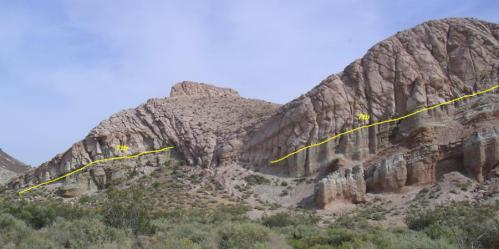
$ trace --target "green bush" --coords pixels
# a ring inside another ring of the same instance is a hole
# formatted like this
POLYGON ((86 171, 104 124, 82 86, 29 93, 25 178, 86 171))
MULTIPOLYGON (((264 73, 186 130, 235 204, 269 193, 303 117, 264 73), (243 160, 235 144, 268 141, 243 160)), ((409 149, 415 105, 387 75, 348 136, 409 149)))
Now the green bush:
POLYGON ((189 223, 187 224, 180 224, 174 227, 170 230, 166 234, 168 238, 186 239, 200 245, 203 245, 203 248, 216 248, 217 242, 216 238, 216 234, 214 233, 215 229, 211 225, 207 225, 195 223, 189 223))
POLYGON ((34 228, 37 229, 41 228, 52 223, 52 222, 56 217, 56 210, 49 205, 48 203, 44 203, 36 205, 26 202, 18 202, 20 203, 15 203, 5 206, 3 211, 12 215, 22 220, 34 228))
POLYGON ((19 202, 14 201, 3 203, 0 207, 0 213, 8 213, 24 221, 28 225, 36 229, 38 229, 50 225, 58 217, 62 217, 68 219, 75 219, 87 216, 93 216, 95 212, 88 211, 78 206, 70 206, 70 205, 54 201, 36 202, 19 201, 19 202))
POLYGON ((253 185, 270 184, 270 180, 265 177, 258 175, 249 175, 244 178, 247 183, 248 181, 248 184, 253 185))
POLYGON ((264 216, 261 221, 265 226, 272 227, 278 227, 295 226, 300 224, 303 225, 312 224, 316 224, 319 220, 318 216, 312 213, 298 214, 294 214, 285 212, 281 212, 270 216, 264 216))
POLYGON ((53 249, 72 248, 107 249, 130 248, 175 248, 198 249, 223 248, 254 249, 276 249, 292 247, 298 249, 349 249, 353 248, 366 249, 380 248, 387 249, 423 248, 427 249, 468 248, 499 248, 499 224, 498 219, 499 203, 494 206, 462 203, 422 210, 412 210, 406 218, 409 229, 403 228, 392 230, 372 226, 367 220, 375 213, 385 213, 381 208, 369 209, 349 215, 345 215, 334 221, 327 223, 330 227, 317 226, 319 219, 314 212, 299 211, 279 213, 269 216, 264 216, 259 223, 249 220, 245 215, 248 210, 246 205, 220 205, 216 208, 203 208, 177 209, 165 212, 151 213, 151 206, 139 188, 132 188, 125 190, 109 190, 106 196, 98 196, 87 201, 69 205, 54 201, 46 202, 5 201, 0 198, 0 248, 11 249, 49 248, 53 249))
POLYGON ((116 190, 112 189, 108 190, 106 200, 102 208, 102 215, 103 213, 105 223, 115 228, 128 229, 132 229, 136 233, 146 233, 150 232, 150 215, 151 205, 144 197, 143 193, 138 187, 125 190, 116 190))
POLYGON ((53 241, 44 236, 34 235, 30 235, 26 237, 19 243, 19 248, 26 249, 59 249, 65 248, 58 245, 53 241))
POLYGON ((268 243, 271 237, 270 236, 271 231, 267 228, 263 226, 253 223, 244 223, 240 224, 224 224, 220 229, 220 241, 219 248, 224 249, 230 249, 234 248, 243 249, 253 249, 256 243, 262 243, 258 246, 261 248, 262 244, 268 243))
POLYGON ((477 248, 481 247, 486 248, 495 248, 499 247, 499 221, 496 214, 499 210, 499 205, 484 205, 465 203, 457 203, 449 206, 440 206, 430 209, 411 210, 407 216, 406 221, 409 228, 418 231, 422 231, 434 239, 446 239, 454 242, 454 244, 460 247, 464 247, 477 248))
POLYGON ((444 240, 433 240, 423 233, 408 230, 394 231, 390 231, 375 227, 364 226, 356 228, 332 227, 325 232, 318 231, 301 233, 293 232, 292 236, 288 236, 288 241, 291 246, 296 249, 321 248, 339 248, 343 249, 352 248, 357 248, 361 249, 366 248, 394 249, 415 248, 441 249, 454 248, 451 244, 444 240))
POLYGON ((197 244, 190 240, 186 239, 177 240, 175 239, 170 239, 163 241, 152 248, 157 249, 202 249, 202 247, 198 244, 197 244))
POLYGON ((0 214, 0 245, 6 245, 10 243, 19 244, 20 241, 31 233, 31 229, 22 221, 9 214, 3 213, 5 214, 0 214))
POLYGON ((289 226, 296 225, 296 221, 290 217, 290 214, 283 212, 282 213, 278 213, 271 216, 265 217, 265 215, 262 219, 262 224, 269 227, 284 227, 289 226))
POLYGON ((114 243, 119 244, 121 249, 122 248, 130 247, 130 242, 127 238, 130 236, 124 230, 120 230, 113 228, 107 226, 99 220, 86 218, 70 221, 59 218, 47 231, 45 235, 50 238, 61 246, 65 248, 81 249, 88 248, 92 246, 100 247, 114 243))

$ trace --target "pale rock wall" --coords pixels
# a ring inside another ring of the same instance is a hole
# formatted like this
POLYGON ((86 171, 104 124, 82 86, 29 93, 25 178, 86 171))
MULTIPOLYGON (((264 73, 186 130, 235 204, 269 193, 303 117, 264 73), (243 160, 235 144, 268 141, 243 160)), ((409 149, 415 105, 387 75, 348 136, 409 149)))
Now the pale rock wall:
POLYGON ((347 202, 359 203, 365 201, 366 184, 364 178, 364 169, 360 166, 355 166, 351 168, 342 168, 327 175, 326 177, 319 181, 316 187, 316 204, 319 208, 323 208, 328 204, 336 200, 349 201, 347 202))
MULTIPOLYGON (((306 145, 321 141, 333 135, 359 126, 366 123, 356 119, 356 114, 369 114, 371 118, 370 122, 376 122, 403 115, 422 107, 431 105, 490 87, 498 83, 499 59, 498 25, 473 19, 457 19, 452 18, 427 22, 405 31, 400 32, 376 45, 362 58, 347 66, 343 72, 330 76, 308 93, 281 107, 274 116, 266 120, 251 132, 243 156, 243 161, 267 167, 269 162, 306 145)), ((373 127, 366 130, 347 135, 321 146, 310 149, 291 157, 280 163, 281 167, 286 168, 290 176, 310 175, 329 163, 340 152, 353 160, 361 160, 391 145, 388 135, 381 139, 379 132, 385 127, 373 127)), ((425 120, 442 117, 460 105, 450 105, 404 120, 398 125, 397 130, 400 134, 389 134, 402 138, 411 132, 414 125, 425 120)), ((414 166, 414 171, 425 172, 424 166, 414 166)), ((430 181, 433 176, 425 176, 430 181)))

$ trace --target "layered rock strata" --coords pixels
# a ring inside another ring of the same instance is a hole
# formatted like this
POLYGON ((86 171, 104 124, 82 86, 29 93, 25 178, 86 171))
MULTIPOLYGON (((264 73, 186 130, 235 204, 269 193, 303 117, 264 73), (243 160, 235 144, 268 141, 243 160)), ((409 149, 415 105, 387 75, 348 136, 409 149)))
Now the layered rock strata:
MULTIPOLYGON (((236 160, 242 146, 242 139, 250 127, 273 113, 278 105, 267 102, 242 98, 233 89, 219 88, 206 84, 190 82, 182 82, 172 87, 171 97, 162 99, 150 99, 144 104, 136 108, 123 111, 113 115, 93 129, 85 139, 74 144, 70 149, 15 180, 10 185, 17 188, 49 180, 80 167, 85 164, 98 159, 129 155, 174 145, 173 156, 180 160, 184 160, 190 165, 197 165, 205 167, 211 167, 230 163, 236 160), (121 145, 129 146, 125 152, 116 148, 121 145)), ((139 164, 140 160, 128 160, 129 168, 139 164)))
POLYGON ((336 200, 362 202, 366 192, 402 192, 405 186, 432 184, 448 172, 459 171, 478 181, 484 181, 493 172, 497 172, 498 158, 498 145, 499 97, 496 91, 440 107, 403 120, 363 129, 294 155, 271 167, 269 162, 305 146, 322 141, 336 134, 361 126, 401 116, 423 108, 497 85, 499 72, 499 25, 469 18, 451 18, 426 22, 408 30, 400 32, 372 47, 364 57, 348 65, 343 72, 330 76, 306 94, 282 106, 260 101, 241 98, 236 91, 193 82, 182 82, 173 87, 170 98, 150 100, 135 109, 126 110, 112 116, 94 128, 86 138, 74 144, 69 150, 9 183, 10 187, 17 188, 34 184, 56 177, 97 159, 136 153, 168 146, 177 147, 170 154, 152 155, 139 160, 103 165, 71 178, 81 180, 72 182, 63 189, 65 196, 75 196, 83 184, 92 189, 106 188, 115 180, 127 178, 130 170, 147 173, 154 167, 170 160, 181 159, 192 165, 207 167, 238 163, 269 169, 275 173, 293 177, 326 175, 316 186, 316 202, 321 208, 336 200), (123 144, 130 148, 126 153, 115 148, 123 144), (367 120, 357 118, 360 114, 370 116, 367 120))
MULTIPOLYGON (((405 31, 400 32, 372 47, 362 59, 357 60, 345 68, 343 72, 330 76, 316 87, 306 94, 279 108, 276 114, 266 120, 250 134, 242 161, 263 166, 269 165, 269 161, 276 159, 307 145, 324 140, 333 135, 362 125, 404 115, 418 109, 491 87, 498 83, 499 63, 499 25, 472 19, 456 19, 452 18, 427 22, 405 31), (368 114, 371 118, 367 121, 357 120, 357 114, 368 114)), ((352 160, 364 160, 393 145, 393 138, 404 141, 419 123, 438 122, 452 111, 467 103, 463 102, 445 106, 407 119, 396 124, 396 134, 389 130, 390 126, 373 127, 347 135, 323 145, 306 150, 283 161, 279 164, 290 176, 302 176, 312 174, 328 164, 338 154, 343 154, 352 160)))
POLYGON ((322 208, 326 207, 326 205, 334 201, 347 201, 355 203, 359 203, 365 201, 366 183, 364 179, 364 169, 360 166, 355 166, 351 168, 342 168, 335 171, 319 181, 316 187, 316 201, 317 207, 322 208))

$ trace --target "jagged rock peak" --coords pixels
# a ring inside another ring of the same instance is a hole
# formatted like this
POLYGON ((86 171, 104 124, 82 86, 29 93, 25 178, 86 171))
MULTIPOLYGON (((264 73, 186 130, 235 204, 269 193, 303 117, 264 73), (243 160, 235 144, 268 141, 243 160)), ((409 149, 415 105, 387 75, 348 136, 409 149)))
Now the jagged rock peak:
POLYGON ((188 96, 209 97, 224 97, 226 96, 239 97, 239 93, 232 89, 219 87, 208 84, 189 81, 182 81, 182 82, 175 84, 171 89, 170 97, 184 97, 188 96))

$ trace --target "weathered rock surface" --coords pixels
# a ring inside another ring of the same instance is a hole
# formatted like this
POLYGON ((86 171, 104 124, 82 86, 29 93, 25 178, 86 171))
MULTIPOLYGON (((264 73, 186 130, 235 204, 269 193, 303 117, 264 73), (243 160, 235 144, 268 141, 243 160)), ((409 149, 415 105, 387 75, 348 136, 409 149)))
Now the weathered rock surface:
POLYGON ((484 181, 486 175, 493 169, 499 166, 499 126, 479 131, 464 140, 463 150, 464 160, 464 167, 468 173, 480 182, 484 181))
POLYGON ((229 88, 223 88, 207 84, 188 81, 183 81, 173 86, 171 90, 170 97, 200 96, 213 97, 225 97, 229 96, 236 97, 240 97, 237 91, 229 88))
MULTIPOLYGON (((343 72, 330 76, 306 94, 279 108, 277 113, 259 125, 251 132, 241 161, 266 167, 271 161, 305 146, 322 141, 336 134, 363 125, 405 115, 416 110, 494 86, 498 84, 499 64, 499 25, 472 19, 449 18, 424 23, 405 31, 400 32, 372 47, 364 57, 347 66, 343 72), (371 117, 369 121, 361 121, 356 116, 360 114, 367 114, 371 117)), ((367 190, 372 192, 401 191, 404 185, 422 185, 434 183, 443 171, 468 169, 472 177, 480 181, 497 163, 494 138, 472 139, 463 147, 463 141, 480 127, 492 127, 499 119, 497 114, 499 99, 491 93, 434 109, 400 121, 357 131, 317 147, 310 148, 279 163, 283 173, 295 177, 312 175, 329 165, 340 153, 353 162, 362 162, 367 173, 367 190), (463 164, 463 149, 471 159, 463 164), (396 155, 397 163, 389 161, 396 155)), ((335 192, 342 190, 324 190, 325 183, 320 183, 318 195, 322 203, 334 199, 335 192)))
POLYGON ((367 191, 374 192, 397 192, 401 190, 406 184, 407 178, 407 173, 406 162, 402 155, 398 154, 387 158, 382 160, 381 162, 371 166, 367 172, 366 179, 367 191))
POLYGON ((324 208, 328 204, 336 200, 344 200, 355 203, 359 203, 365 201, 366 183, 364 179, 364 169, 360 166, 355 166, 351 168, 342 168, 335 171, 323 178, 317 185, 316 203, 319 208, 324 208))
MULTIPOLYGON (((171 97, 162 99, 150 99, 144 104, 136 108, 123 111, 113 115, 93 129, 85 139, 74 144, 69 150, 9 184, 14 187, 20 187, 48 180, 80 167, 85 164, 94 160, 138 153, 170 146, 175 146, 173 157, 186 161, 191 165, 210 167, 229 163, 234 161, 242 148, 242 139, 246 134, 248 128, 274 112, 278 105, 262 101, 241 98, 234 90, 214 87, 210 85, 190 82, 182 82, 172 87, 171 97), (115 149, 119 145, 125 145, 129 147, 127 152, 115 149)), ((104 188, 112 178, 115 179, 118 172, 114 169, 114 174, 100 172, 104 169, 90 169, 90 175, 96 188, 104 188)), ((128 160, 114 163, 120 165, 126 164, 128 168, 133 168, 138 165, 139 160, 128 160)), ((154 163, 161 164, 170 159, 159 156, 162 160, 154 163)))
POLYGON ((63 190, 63 195, 70 197, 79 195, 82 188, 94 190, 105 188, 114 182, 129 178, 137 172, 148 174, 154 167, 170 160, 181 159, 191 164, 208 168, 235 163, 257 167, 266 172, 294 177, 328 175, 316 184, 315 202, 321 208, 336 200, 362 202, 366 192, 400 192, 408 185, 425 185, 434 183, 447 173, 458 171, 478 181, 483 181, 490 175, 495 175, 499 161, 498 150, 499 96, 496 91, 440 107, 403 120, 356 131, 317 147, 308 149, 270 167, 269 162, 305 146, 359 126, 405 115, 419 109, 482 90, 498 84, 499 66, 499 25, 469 18, 450 18, 426 22, 408 30, 400 32, 372 47, 364 57, 348 65, 343 72, 330 76, 309 92, 281 107, 267 102, 241 98, 236 91, 193 82, 182 82, 172 87, 170 98, 150 100, 138 107, 115 114, 94 128, 87 137, 50 161, 8 183, 14 188, 30 185, 53 178, 96 159, 137 153, 172 145, 176 147, 172 152, 124 162, 114 162, 90 169, 74 177, 63 190), (126 153, 115 149, 119 145, 127 145, 130 149, 126 153), (358 114, 369 114, 370 120, 357 119, 358 114))
POLYGON ((30 167, 18 160, 7 154, 7 153, 0 149, 0 185, 6 183, 9 179, 18 174, 20 174, 30 169, 30 167))
MULTIPOLYGON (((423 23, 409 30, 403 31, 377 44, 362 58, 347 66, 343 72, 330 76, 316 87, 306 94, 281 107, 274 116, 266 120, 250 134, 244 156, 244 161, 267 166, 269 162, 306 145, 323 140, 337 133, 371 122, 376 122, 403 115, 422 107, 435 104, 493 86, 498 83, 499 53, 499 25, 472 19, 458 19, 452 18, 423 23), (368 114, 371 118, 368 122, 355 118, 359 114, 368 114)), ((394 134, 389 125, 374 127, 347 135, 321 146, 312 148, 287 159, 279 164, 292 176, 310 175, 328 163, 340 152, 353 160, 362 160, 381 151, 393 144, 390 140, 390 135, 396 135, 401 139, 411 134, 413 129, 421 122, 433 121, 447 114, 465 102, 447 106, 401 121, 394 134)))

